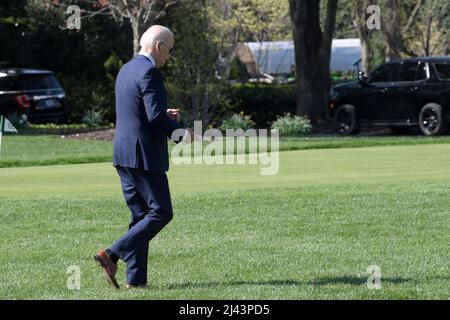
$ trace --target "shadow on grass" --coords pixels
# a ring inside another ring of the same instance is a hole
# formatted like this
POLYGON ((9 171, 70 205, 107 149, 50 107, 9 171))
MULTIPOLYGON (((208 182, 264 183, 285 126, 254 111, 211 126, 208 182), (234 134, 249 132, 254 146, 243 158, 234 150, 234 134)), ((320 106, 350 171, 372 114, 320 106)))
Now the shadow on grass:
MULTIPOLYGON (((182 289, 205 288, 229 286, 242 286, 246 285, 255 286, 292 286, 311 285, 322 286, 339 284, 343 285, 366 286, 367 278, 352 276, 343 276, 341 277, 328 277, 316 279, 310 281, 304 282, 289 279, 285 280, 253 281, 242 281, 220 282, 212 282, 196 283, 188 282, 168 285, 168 289, 182 289)), ((391 277, 385 278, 381 277, 381 284, 387 283, 388 284, 398 284, 410 282, 414 282, 414 279, 398 277, 391 277)))
POLYGON ((194 283, 188 282, 176 284, 172 284, 168 285, 168 289, 177 289, 200 288, 204 288, 230 286, 256 285, 263 286, 297 286, 302 284, 301 282, 294 280, 271 280, 267 281, 240 281, 220 282, 216 282, 194 283))
MULTIPOLYGON (((313 280, 307 283, 313 285, 317 285, 321 286, 337 284, 356 285, 354 286, 362 285, 366 285, 368 279, 363 277, 347 276, 343 276, 341 277, 326 277, 313 280)), ((381 284, 385 283, 394 284, 399 284, 414 281, 413 279, 398 277, 381 277, 381 284)))

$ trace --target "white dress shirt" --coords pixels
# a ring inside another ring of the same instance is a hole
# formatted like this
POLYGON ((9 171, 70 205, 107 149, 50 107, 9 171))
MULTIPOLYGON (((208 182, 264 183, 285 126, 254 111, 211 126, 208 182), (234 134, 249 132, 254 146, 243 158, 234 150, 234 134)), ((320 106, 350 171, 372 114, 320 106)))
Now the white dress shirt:
POLYGON ((154 59, 151 55, 151 54, 148 53, 141 50, 141 51, 137 54, 142 55, 148 58, 152 63, 156 68, 156 64, 154 59))

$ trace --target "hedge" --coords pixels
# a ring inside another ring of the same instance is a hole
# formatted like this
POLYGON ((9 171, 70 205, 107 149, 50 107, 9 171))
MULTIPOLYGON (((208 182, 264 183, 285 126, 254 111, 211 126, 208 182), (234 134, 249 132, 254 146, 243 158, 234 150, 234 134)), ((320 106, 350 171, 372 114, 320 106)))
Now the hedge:
POLYGON ((231 102, 233 114, 243 112, 247 115, 250 115, 252 120, 256 123, 256 127, 263 128, 268 128, 276 120, 278 115, 282 115, 286 113, 296 114, 296 88, 295 84, 257 84, 248 83, 244 84, 235 84, 230 86, 226 93, 231 102))

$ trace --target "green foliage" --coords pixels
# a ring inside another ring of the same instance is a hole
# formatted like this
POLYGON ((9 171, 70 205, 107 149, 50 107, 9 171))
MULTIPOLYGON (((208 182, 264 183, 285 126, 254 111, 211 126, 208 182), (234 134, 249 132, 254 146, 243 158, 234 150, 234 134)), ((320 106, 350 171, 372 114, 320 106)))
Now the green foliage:
POLYGON ((295 115, 296 116, 291 116, 288 112, 285 116, 279 117, 277 119, 272 125, 272 129, 278 129, 281 136, 300 136, 306 134, 310 132, 312 128, 310 120, 308 118, 295 115))
POLYGON ((356 78, 355 70, 350 70, 348 71, 330 71, 330 76, 332 81, 344 81, 357 79, 356 78))
POLYGON ((291 36, 291 28, 289 16, 289 5, 288 1, 271 0, 229 0, 225 3, 213 0, 209 4, 210 11, 209 14, 218 32, 214 35, 216 40, 226 45, 227 42, 232 42, 233 38, 240 41, 264 41, 285 40, 291 36))
POLYGON ((246 81, 249 79, 249 75, 245 66, 238 58, 234 58, 231 62, 230 69, 229 79, 233 80, 246 81))
POLYGON ((219 54, 219 44, 213 39, 215 30, 210 17, 208 15, 208 9, 204 1, 181 1, 167 12, 168 18, 168 25, 175 34, 175 42, 173 54, 173 59, 168 60, 168 67, 164 72, 167 80, 166 84, 168 89, 169 107, 175 107, 183 110, 182 121, 189 126, 196 120, 201 120, 205 127, 215 123, 228 103, 223 93, 223 84, 216 78, 216 65, 219 54))
MULTIPOLYGON (((70 30, 64 29, 67 18, 65 7, 71 1, 60 1, 58 5, 35 0, 6 0, 6 6, 0 5, 0 16, 5 19, 0 19, 0 38, 5 45, 0 45, 0 67, 20 67, 52 70, 56 73, 57 77, 66 93, 66 99, 65 103, 70 113, 69 122, 80 122, 86 110, 94 108, 105 111, 104 120, 114 121, 114 90, 112 78, 122 63, 132 57, 132 45, 130 38, 131 30, 129 26, 117 23, 110 17, 106 15, 96 15, 91 19, 83 19, 81 30, 70 30)), ((92 9, 86 1, 80 1, 76 3, 83 9, 92 9)))
POLYGON ((228 118, 223 120, 221 126, 218 128, 222 130, 231 129, 237 130, 238 129, 246 130, 251 128, 254 126, 254 122, 251 119, 249 115, 245 115, 242 111, 240 114, 234 114, 230 117, 228 118))
POLYGON ((93 109, 86 111, 82 119, 82 123, 85 125, 90 128, 97 128, 101 125, 103 117, 103 113, 104 112, 93 109))
POLYGON ((273 121, 275 121, 278 115, 282 115, 288 112, 295 114, 297 105, 296 100, 296 88, 295 84, 257 84, 247 83, 245 84, 237 84, 229 86, 227 94, 231 105, 231 112, 237 113, 241 111, 251 116, 257 127, 261 127, 268 128, 273 121))
POLYGON ((66 99, 65 104, 70 113, 69 114, 69 121, 73 123, 80 123, 85 115, 87 111, 94 109, 102 113, 103 121, 114 122, 115 118, 115 99, 113 82, 109 81, 103 82, 97 82, 93 83, 80 81, 77 79, 70 77, 60 77, 61 83, 66 93, 66 99))
POLYGON ((29 129, 33 129, 31 130, 38 129, 82 129, 86 128, 86 125, 84 124, 59 124, 51 123, 48 123, 44 124, 30 124, 29 129))
POLYGON ((205 128, 209 125, 216 126, 220 125, 224 116, 228 115, 227 111, 231 110, 231 103, 228 96, 228 88, 224 83, 217 81, 207 84, 200 84, 196 87, 191 86, 185 87, 181 86, 179 81, 173 80, 165 82, 165 84, 168 94, 168 108, 180 108, 182 113, 181 118, 183 125, 192 127, 195 120, 202 120, 205 128), (203 101, 209 102, 202 105, 196 100, 203 96, 203 101))
POLYGON ((118 56, 115 52, 113 52, 104 63, 104 66, 106 73, 107 78, 111 81, 114 82, 119 71, 123 64, 123 62, 118 56))

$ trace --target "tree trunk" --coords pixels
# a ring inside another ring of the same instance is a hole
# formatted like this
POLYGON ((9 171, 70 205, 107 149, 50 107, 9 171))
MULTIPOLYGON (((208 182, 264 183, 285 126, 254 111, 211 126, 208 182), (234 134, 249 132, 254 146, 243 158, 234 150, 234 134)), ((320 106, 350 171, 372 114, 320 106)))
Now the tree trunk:
POLYGON ((289 0, 290 6, 291 24, 292 22, 295 54, 297 85, 297 114, 308 116, 314 124, 322 122, 328 118, 328 111, 329 92, 331 84, 330 73, 330 65, 331 47, 335 22, 337 6, 337 0, 329 0, 327 7, 327 14, 323 33, 320 24, 320 1, 298 0, 289 0))
POLYGON ((130 23, 132 28, 133 36, 133 55, 137 55, 139 53, 140 49, 140 43, 139 45, 140 37, 140 24, 139 17, 136 17, 132 16, 128 19, 130 19, 130 23))
POLYGON ((367 74, 368 74, 370 70, 369 64, 370 50, 370 43, 367 38, 363 37, 360 37, 361 43, 361 53, 362 69, 366 75, 367 74))
POLYGON ((405 13, 409 17, 406 25, 402 28, 401 17, 402 11, 403 9, 401 0, 390 0, 385 2, 386 6, 387 16, 384 20, 384 28, 383 28, 386 39, 387 46, 386 47, 386 60, 389 61, 401 58, 401 54, 403 53, 407 55, 414 55, 416 54, 406 49, 404 36, 415 22, 418 13, 420 8, 423 4, 423 0, 416 0, 416 4, 411 12, 405 13))
POLYGON ((361 44, 361 63, 362 69, 367 75, 370 70, 370 65, 371 47, 369 38, 370 36, 369 30, 367 27, 367 8, 369 5, 368 0, 364 0, 362 1, 358 1, 354 5, 353 11, 354 23, 356 26, 358 34, 361 44))
POLYGON ((431 34, 431 30, 433 22, 433 13, 431 9, 428 13, 427 22, 426 40, 425 43, 425 54, 426 56, 430 56, 430 50, 431 34))
POLYGON ((400 58, 403 44, 403 40, 401 34, 400 16, 401 12, 401 0, 391 0, 386 2, 388 10, 388 16, 385 20, 385 33, 387 42, 386 51, 386 60, 388 61, 395 60, 400 58))

